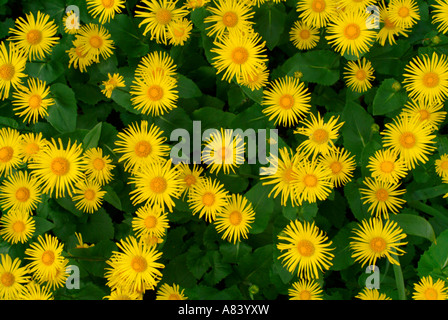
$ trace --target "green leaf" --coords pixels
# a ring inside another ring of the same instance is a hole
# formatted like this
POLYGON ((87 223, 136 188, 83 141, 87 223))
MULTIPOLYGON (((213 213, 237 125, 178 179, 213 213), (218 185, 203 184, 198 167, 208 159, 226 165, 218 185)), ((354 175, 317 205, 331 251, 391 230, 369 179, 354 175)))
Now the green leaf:
POLYGON ((362 204, 361 196, 358 185, 354 182, 348 182, 344 187, 344 193, 347 200, 349 204, 350 209, 354 216, 360 221, 367 219, 371 216, 366 207, 362 204))
POLYGON ((112 220, 108 214, 101 207, 98 211, 88 216, 87 222, 79 225, 79 231, 82 235, 85 242, 94 243, 98 242, 102 240, 106 240, 113 239, 114 233, 114 226, 112 220))
POLYGON ((181 74, 178 74, 178 80, 177 87, 179 98, 189 99, 190 98, 200 97, 202 94, 200 89, 199 88, 192 80, 181 74))
POLYGON ((237 269, 242 279, 258 286, 263 287, 267 286, 270 282, 270 269, 273 263, 273 246, 270 244, 256 249, 252 254, 248 254, 242 258, 240 263, 238 265, 237 269))
POLYGON ((55 104, 48 107, 48 114, 47 119, 54 128, 60 132, 63 133, 73 132, 76 128, 77 116, 77 106, 75 97, 74 93, 71 88, 64 84, 60 83, 56 83, 51 86, 50 90, 54 98, 55 104))
POLYGON ((217 251, 209 251, 205 254, 210 258, 211 270, 203 276, 205 282, 211 285, 215 285, 218 283, 232 272, 232 267, 227 263, 223 262, 221 254, 217 251))
POLYGON ((429 241, 434 242, 435 240, 435 233, 433 229, 431 224, 424 218, 414 214, 405 214, 401 213, 399 214, 390 216, 390 219, 397 222, 398 225, 402 228, 404 233, 417 236, 422 237, 429 240, 429 241))
POLYGON ((412 193, 412 200, 417 201, 430 199, 438 197, 447 193, 448 193, 448 186, 447 184, 443 184, 437 186, 418 190, 412 193))
POLYGON ((84 138, 82 143, 84 150, 87 150, 91 148, 95 148, 98 146, 98 142, 101 136, 102 122, 100 122, 93 128, 88 132, 84 138))
POLYGON ((333 251, 334 257, 332 261, 333 265, 332 264, 331 270, 339 271, 347 268, 353 264, 355 260, 351 257, 350 244, 351 238, 354 234, 351 231, 357 227, 357 223, 353 222, 350 222, 337 232, 337 233, 332 239, 333 243, 332 247, 336 249, 333 251))
POLYGON ((17 121, 11 118, 5 117, 0 116, 0 126, 3 127, 8 127, 16 129, 18 129, 19 125, 17 121))
POLYGON ((119 197, 115 191, 111 186, 107 185, 102 188, 106 191, 106 194, 104 196, 104 200, 119 210, 122 210, 122 206, 121 201, 119 197))
POLYGON ((248 191, 244 195, 249 202, 251 202, 255 213, 255 219, 253 223, 250 232, 251 234, 255 234, 263 232, 266 228, 269 222, 271 215, 273 212, 275 204, 273 199, 268 197, 269 191, 270 193, 270 188, 262 185, 262 182, 259 182, 255 185, 248 191))
POLYGON ((34 233, 33 236, 42 235, 47 232, 51 230, 54 226, 54 223, 51 222, 44 218, 39 216, 32 217, 35 222, 35 228, 36 228, 34 233))
POLYGON ((266 41, 266 45, 269 50, 273 50, 277 45, 281 38, 284 29, 286 17, 285 9, 283 5, 279 4, 276 6, 265 6, 257 12, 256 20, 257 22, 254 27, 259 34, 261 35, 262 39, 266 41))
POLYGON ((440 274, 447 267, 448 263, 448 250, 445 249, 448 247, 448 230, 445 230, 437 237, 435 242, 424 252, 419 261, 417 270, 420 277, 426 276, 432 273, 440 274))
POLYGON ((395 79, 387 79, 383 81, 378 89, 373 102, 373 115, 383 115, 388 114, 402 108, 405 103, 407 99, 407 95, 403 88, 397 91, 393 89, 393 84, 397 82, 395 79))

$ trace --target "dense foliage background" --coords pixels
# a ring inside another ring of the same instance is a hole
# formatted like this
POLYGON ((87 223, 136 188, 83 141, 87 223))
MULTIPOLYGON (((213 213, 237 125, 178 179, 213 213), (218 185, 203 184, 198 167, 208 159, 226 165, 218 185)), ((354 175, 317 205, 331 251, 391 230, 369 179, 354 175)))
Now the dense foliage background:
MULTIPOLYGON (((143 36, 133 12, 138 0, 128 0, 124 12, 105 25, 115 44, 114 55, 88 67, 87 73, 68 67, 68 51, 75 36, 64 33, 62 18, 68 5, 79 6, 82 23, 96 22, 87 12, 85 0, 40 0, 26 1, 0 0, 0 39, 5 39, 16 18, 40 10, 50 15, 60 27, 60 40, 44 62, 27 63, 26 73, 47 82, 57 104, 48 108, 49 116, 33 125, 26 124, 13 114, 10 100, 0 101, 0 125, 15 128, 23 132, 42 132, 45 138, 57 137, 83 142, 83 148, 99 146, 115 160, 114 179, 108 186, 103 208, 93 214, 86 214, 76 209, 70 198, 52 199, 44 196, 34 215, 37 228, 33 240, 40 234, 51 233, 64 243, 64 250, 71 264, 79 265, 81 272, 81 288, 77 290, 58 289, 54 294, 56 299, 101 299, 110 293, 104 278, 105 262, 117 248, 115 242, 132 233, 131 221, 136 209, 128 197, 131 187, 127 183, 128 175, 112 150, 119 131, 136 120, 145 119, 160 126, 167 138, 175 128, 184 128, 191 132, 193 120, 202 120, 202 130, 213 128, 269 129, 275 127, 261 111, 262 90, 251 91, 236 84, 224 82, 211 65, 211 41, 206 35, 203 20, 207 13, 205 8, 195 9, 189 16, 194 25, 191 37, 185 46, 162 46, 143 36), (153 50, 166 50, 176 63, 179 83, 178 107, 160 118, 142 115, 132 107, 128 93, 117 89, 109 100, 101 92, 100 84, 107 79, 107 74, 117 72, 123 75, 128 89, 132 82, 135 68, 142 57, 153 50), (84 242, 96 245, 88 249, 76 249, 75 231, 82 234, 84 242)), ((448 37, 438 33, 429 16, 431 2, 418 1, 421 18, 407 38, 401 36, 395 46, 374 44, 365 57, 370 60, 375 71, 373 86, 366 94, 357 94, 347 88, 342 78, 343 69, 350 56, 342 56, 331 48, 323 36, 315 49, 299 52, 290 42, 288 32, 298 16, 295 0, 278 3, 267 3, 254 10, 254 27, 266 42, 269 59, 270 80, 298 72, 312 94, 313 111, 318 110, 328 119, 331 115, 339 115, 344 123, 337 145, 342 145, 355 156, 357 167, 352 180, 344 187, 334 189, 328 200, 296 207, 280 206, 280 200, 268 197, 271 187, 261 185, 258 165, 243 164, 235 174, 217 175, 229 192, 244 194, 253 205, 257 215, 248 238, 235 246, 221 239, 214 226, 192 215, 185 201, 177 200, 174 212, 169 215, 170 227, 160 249, 163 253, 162 261, 165 265, 162 282, 179 284, 189 299, 287 299, 287 291, 297 278, 282 266, 276 246, 278 233, 293 219, 315 221, 317 226, 326 232, 335 247, 333 265, 319 281, 324 291, 324 299, 353 299, 365 285, 366 270, 353 260, 348 246, 352 230, 358 221, 370 216, 360 198, 359 188, 368 173, 366 167, 368 157, 381 147, 381 132, 385 124, 398 114, 407 98, 405 90, 393 88, 392 84, 403 81, 403 68, 414 56, 424 53, 448 53, 448 37)), ((392 215, 408 236, 404 254, 400 259, 406 295, 410 299, 414 284, 422 276, 447 277, 448 245, 448 215, 447 200, 442 197, 448 190, 435 173, 434 160, 448 152, 447 124, 445 120, 437 133, 437 149, 427 162, 410 171, 404 181, 406 204, 398 215, 392 215)), ((386 258, 377 262, 381 273, 381 291, 394 299, 398 299, 396 274, 386 258)), ((280 147, 287 145, 295 149, 303 139, 291 130, 279 127, 280 147)), ((28 244, 9 244, 0 239, 0 251, 22 259, 28 244)), ((144 298, 154 299, 154 292, 148 291, 144 298)))

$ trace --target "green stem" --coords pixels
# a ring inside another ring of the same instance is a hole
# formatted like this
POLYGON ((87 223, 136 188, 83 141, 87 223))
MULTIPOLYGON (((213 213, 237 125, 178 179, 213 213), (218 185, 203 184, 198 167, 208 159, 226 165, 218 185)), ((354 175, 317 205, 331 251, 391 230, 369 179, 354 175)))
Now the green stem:
MULTIPOLYGON (((393 264, 393 268, 395 276, 396 285, 398 292, 398 299, 401 300, 406 300, 406 296, 405 289, 404 280, 402 270, 400 265, 398 264, 393 264)), ((399 264, 399 260, 398 257, 395 257, 395 258, 399 264)))

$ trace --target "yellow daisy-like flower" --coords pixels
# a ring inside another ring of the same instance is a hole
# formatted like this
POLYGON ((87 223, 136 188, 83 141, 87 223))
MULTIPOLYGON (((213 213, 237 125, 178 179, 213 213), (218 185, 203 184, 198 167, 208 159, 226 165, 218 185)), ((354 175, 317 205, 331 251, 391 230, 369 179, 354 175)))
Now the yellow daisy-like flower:
POLYGON ((63 262, 60 266, 56 268, 56 271, 54 275, 50 275, 46 280, 40 279, 41 283, 45 283, 45 286, 53 290, 63 287, 66 285, 66 281, 69 275, 68 271, 67 273, 67 268, 69 260, 64 258, 63 262))
POLYGON ((81 159, 82 149, 80 144, 68 142, 68 143, 65 149, 61 139, 58 139, 58 144, 53 138, 46 149, 37 155, 34 161, 28 164, 28 166, 37 180, 41 181, 42 185, 42 193, 46 193, 52 196, 55 192, 55 198, 64 197, 66 192, 71 196, 74 186, 85 176, 81 170, 81 159))
POLYGON ((49 97, 50 89, 46 86, 46 82, 33 78, 27 79, 28 87, 23 86, 17 91, 13 93, 12 105, 14 106, 13 110, 17 116, 24 117, 23 122, 36 123, 40 117, 41 118, 48 116, 47 108, 55 103, 53 98, 49 97))
POLYGON ((106 296, 102 299, 113 300, 143 300, 143 296, 141 293, 128 289, 118 287, 111 290, 111 294, 106 296))
POLYGON ((123 132, 119 132, 117 136, 118 140, 114 144, 118 147, 113 150, 118 153, 123 154, 118 161, 124 163, 125 171, 132 172, 139 170, 142 166, 163 160, 164 157, 168 155, 169 151, 169 146, 165 144, 166 138, 162 136, 163 132, 157 126, 153 124, 148 128, 148 121, 142 120, 140 124, 136 123, 130 124, 123 132))
POLYGON ((179 172, 178 178, 180 181, 181 188, 183 196, 190 195, 192 188, 199 183, 200 183, 203 177, 201 175, 204 169, 198 165, 194 164, 192 168, 187 164, 183 163, 179 163, 176 168, 179 172))
POLYGON ((374 70, 370 62, 363 57, 363 58, 356 61, 348 61, 348 62, 345 68, 344 76, 347 86, 353 91, 361 93, 366 91, 372 87, 371 83, 375 77, 373 76, 374 70))
POLYGON ((48 281, 55 278, 60 271, 62 267, 64 267, 67 261, 62 255, 63 248, 64 244, 60 242, 56 237, 46 233, 44 236, 39 235, 37 241, 30 244, 29 248, 25 250, 26 259, 30 261, 28 265, 31 273, 33 273, 36 280, 40 283, 48 281))
POLYGON ((427 126, 416 117, 410 117, 402 116, 397 118, 391 123, 387 123, 385 126, 385 130, 381 133, 383 136, 383 148, 390 148, 393 152, 398 152, 399 156, 404 160, 408 169, 414 169, 418 162, 425 163, 428 159, 428 154, 435 150, 434 145, 436 136, 431 134, 433 129, 429 126, 427 126))
POLYGON ((222 239, 227 239, 227 241, 235 243, 241 241, 241 238, 246 239, 248 238, 249 229, 255 218, 255 212, 250 202, 248 202, 246 198, 239 194, 232 194, 227 204, 220 213, 217 214, 215 222, 215 227, 218 233, 222 233, 222 239))
POLYGON ((25 289, 25 284, 30 281, 30 277, 28 275, 28 270, 27 266, 20 267, 22 261, 18 258, 13 259, 7 254, 0 254, 0 300, 15 300, 19 298, 22 293, 25 289))
POLYGON ((253 22, 249 20, 254 17, 254 13, 245 1, 231 0, 215 0, 214 7, 210 6, 206 9, 212 14, 203 19, 205 24, 211 24, 205 29, 208 30, 207 36, 214 37, 218 39, 221 39, 223 35, 228 35, 229 30, 235 30, 241 32, 247 32, 252 29, 253 22))
POLYGON ((355 260, 360 262, 363 268, 365 264, 370 265, 376 265, 377 260, 386 256, 391 264, 399 265, 399 262, 393 257, 404 254, 405 252, 400 246, 406 245, 408 242, 400 242, 407 236, 397 224, 395 221, 387 220, 383 223, 382 219, 376 218, 371 218, 368 220, 364 220, 357 226, 360 227, 353 230, 356 236, 352 237, 353 241, 350 242, 350 246, 353 251, 352 256, 355 260))
POLYGON ((175 167, 172 166, 171 160, 167 161, 160 161, 149 164, 142 168, 131 177, 129 183, 134 184, 135 189, 130 192, 132 203, 135 205, 143 202, 148 203, 153 206, 159 206, 162 210, 166 207, 171 213, 175 204, 173 199, 179 199, 181 192, 180 180, 178 178, 178 172, 175 167))
POLYGON ((162 75, 160 72, 155 74, 147 74, 146 76, 136 77, 132 84, 130 93, 132 97, 131 100, 133 106, 136 110, 140 110, 144 114, 149 114, 152 116, 157 116, 162 115, 177 107, 176 103, 178 99, 177 82, 176 78, 162 75))
POLYGON ((282 260, 282 262, 289 272, 294 273, 297 268, 297 276, 306 279, 319 279, 319 271, 323 272, 331 267, 332 263, 331 261, 334 256, 331 252, 334 248, 330 248, 332 242, 328 241, 328 237, 314 223, 302 222, 298 220, 294 220, 278 235, 278 239, 286 242, 284 243, 278 243, 277 248, 281 251, 286 251, 277 258, 282 260))
POLYGON ((72 198, 75 203, 75 207, 80 210, 91 214, 98 210, 101 206, 106 191, 101 190, 101 185, 97 182, 89 180, 87 181, 82 181, 77 184, 72 198))
POLYGON ((306 24, 301 21, 295 21, 294 24, 289 33, 289 38, 292 43, 296 47, 300 50, 308 50, 314 48, 318 43, 320 38, 318 29, 314 27, 310 26, 306 24))
POLYGON ((438 176, 439 175, 441 177, 448 177, 448 154, 444 154, 440 156, 440 158, 435 160, 435 170, 438 176))
POLYGON ((404 161, 400 158, 398 154, 390 149, 380 149, 375 152, 373 156, 369 157, 369 161, 367 167, 370 171, 372 177, 380 181, 396 183, 407 175, 407 167, 404 161))
POLYGON ((4 42, 0 42, 0 99, 3 100, 9 97, 9 93, 11 86, 16 89, 22 84, 21 78, 27 77, 23 72, 25 69, 27 58, 23 51, 17 48, 14 44, 10 42, 7 50, 4 42))
POLYGON ((373 29, 368 29, 366 25, 367 14, 365 12, 355 11, 350 11, 348 12, 341 12, 337 15, 335 15, 331 22, 328 24, 327 29, 328 34, 326 38, 336 51, 343 55, 346 53, 358 57, 363 53, 368 52, 376 37, 376 31, 373 29))
POLYGON ((8 128, 4 128, 0 129, 0 175, 4 174, 8 175, 15 169, 19 167, 23 163, 22 159, 23 157, 21 153, 20 146, 21 141, 22 137, 20 134, 20 132, 15 129, 8 128))
POLYGON ((103 155, 103 150, 100 147, 87 149, 84 153, 82 157, 82 161, 81 165, 82 167, 82 171, 85 172, 87 179, 97 182, 101 185, 106 185, 112 180, 113 176, 112 171, 115 167, 112 162, 108 155, 103 155))
POLYGON ((444 101, 448 96, 448 58, 444 55, 439 55, 434 52, 432 56, 424 55, 421 57, 418 56, 413 58, 411 62, 405 67, 404 82, 404 86, 411 98, 430 104, 436 103, 439 101, 444 101))
POLYGON ((86 54, 86 56, 94 62, 99 62, 99 55, 104 59, 109 58, 113 53, 114 43, 109 32, 104 26, 91 23, 85 25, 80 28, 78 33, 76 36, 76 40, 79 40, 80 47, 82 54, 86 54))
POLYGON ((293 283, 292 284, 292 288, 288 289, 289 300, 323 300, 322 298, 323 292, 321 286, 314 280, 306 280, 302 279, 293 283))
POLYGON ((87 54, 87 49, 85 48, 81 39, 77 39, 72 41, 73 47, 66 51, 69 57, 69 69, 73 65, 74 68, 79 70, 82 73, 87 71, 87 67, 91 65, 94 61, 93 57, 87 54))
POLYGON ((250 77, 257 72, 258 68, 267 62, 267 56, 265 53, 265 42, 260 42, 261 39, 258 33, 252 32, 246 34, 231 30, 229 34, 221 37, 220 41, 214 41, 214 47, 210 51, 217 54, 212 59, 212 64, 217 70, 218 75, 223 71, 222 80, 230 82, 234 78, 242 78, 244 82, 250 77))
POLYGON ((303 121, 304 126, 299 128, 294 131, 295 134, 305 135, 308 139, 303 141, 298 147, 297 149, 305 155, 311 155, 315 158, 318 154, 327 155, 334 146, 334 142, 339 138, 339 130, 345 122, 338 123, 339 117, 332 116, 326 123, 319 112, 317 118, 310 112, 310 120, 307 119, 303 121))
POLYGON ((168 35, 167 37, 169 41, 169 44, 177 46, 177 45, 184 46, 187 41, 190 37, 191 31, 193 28, 192 22, 188 19, 182 18, 183 19, 173 21, 168 27, 168 35))
POLYGON ((263 181, 263 185, 274 185, 268 196, 269 198, 273 194, 274 199, 281 193, 281 202, 282 206, 285 206, 289 199, 293 207, 297 204, 299 199, 296 192, 296 187, 293 182, 295 179, 295 175, 298 171, 299 162, 303 161, 303 156, 298 153, 294 153, 288 148, 284 147, 284 148, 279 149, 279 157, 275 156, 271 154, 269 159, 270 167, 264 169, 263 167, 261 180, 263 181), (270 180, 265 182, 264 180, 270 180))
POLYGON ((144 18, 138 26, 146 25, 143 33, 144 37, 149 31, 151 40, 155 39, 157 43, 167 44, 168 36, 169 33, 168 28, 173 22, 183 18, 190 12, 182 7, 183 8, 176 8, 177 1, 167 0, 142 0, 143 5, 137 4, 137 8, 135 18, 144 18))
POLYGON ((419 11, 419 7, 416 1, 412 0, 392 0, 389 4, 389 8, 390 18, 391 22, 395 23, 398 27, 407 28, 411 28, 420 18, 419 11))
POLYGON ((69 12, 68 12, 64 15, 63 20, 64 32, 68 34, 77 34, 77 33, 80 28, 80 18, 75 12, 71 11, 69 12))
POLYGON ((161 208, 147 204, 138 209, 136 212, 136 216, 132 218, 132 228, 135 233, 137 238, 143 238, 150 235, 153 235, 159 238, 161 238, 165 235, 166 231, 169 227, 167 213, 163 212, 161 208))
POLYGON ((346 11, 357 10, 355 11, 365 12, 367 7, 371 5, 374 5, 378 2, 375 0, 339 0, 338 3, 338 9, 346 11))
POLYGON ((268 89, 264 91, 264 95, 262 103, 264 107, 263 112, 268 115, 270 121, 275 119, 274 125, 279 124, 283 126, 295 126, 308 112, 311 107, 310 102, 311 98, 311 94, 305 86, 304 83, 293 77, 286 76, 275 80, 268 89))
POLYGON ((269 76, 269 71, 267 70, 267 66, 264 64, 262 64, 257 67, 255 72, 247 77, 245 80, 241 74, 239 78, 237 78, 237 83, 243 86, 247 87, 253 91, 258 90, 266 86, 268 82, 269 76))
POLYGON ((423 102, 419 102, 414 100, 409 100, 404 106, 402 111, 403 115, 412 117, 416 117, 422 122, 429 126, 434 130, 438 130, 440 124, 442 124, 445 119, 447 112, 444 111, 444 107, 442 103, 438 101, 432 104, 428 104, 423 102))
POLYGON ((78 243, 75 248, 80 249, 82 249, 92 247, 95 245, 93 244, 89 245, 89 244, 83 242, 82 235, 79 233, 75 232, 75 237, 77 238, 78 242, 78 243))
POLYGON ((143 57, 137 66, 135 73, 135 78, 143 78, 148 75, 152 75, 155 76, 159 75, 169 77, 174 77, 177 75, 176 70, 177 67, 174 63, 173 59, 167 52, 161 51, 154 51, 143 57))
POLYGON ((112 93, 116 88, 125 87, 126 87, 123 77, 119 73, 115 73, 111 76, 109 72, 108 74, 108 78, 107 80, 102 82, 103 87, 105 88, 101 91, 107 98, 111 98, 112 93))
POLYGON ((191 191, 188 201, 189 206, 193 214, 199 213, 199 218, 205 217, 206 222, 211 222, 215 221, 217 216, 223 211, 228 202, 229 195, 227 190, 225 190, 224 185, 217 180, 206 176, 199 184, 195 185, 191 191))
POLYGON ((22 134, 22 138, 19 149, 23 157, 23 162, 30 162, 47 146, 48 142, 45 138, 42 137, 42 133, 40 132, 38 133, 32 133, 22 134))
POLYGON ((21 243, 26 243, 33 235, 35 231, 35 222, 29 213, 21 211, 10 211, 3 215, 0 220, 0 234, 4 240, 12 244, 21 243))
POLYGON ((197 8, 203 7, 211 1, 209 0, 186 0, 184 5, 189 9, 193 10, 197 8))
POLYGON ((438 279, 434 282, 433 278, 430 276, 425 276, 427 277, 422 277, 418 283, 414 284, 414 292, 412 296, 413 300, 448 300, 448 287, 446 287, 446 283, 442 279, 438 279))
POLYGON ((207 169, 210 169, 210 173, 219 173, 222 169, 225 175, 231 172, 235 173, 235 168, 244 163, 244 153, 245 149, 244 147, 245 143, 243 138, 237 133, 236 133, 231 129, 223 129, 222 127, 220 131, 216 130, 212 132, 205 142, 205 146, 202 152, 202 162, 207 165, 207 169))
POLYGON ((23 51, 30 61, 36 59, 43 59, 45 55, 50 54, 52 47, 58 42, 59 38, 55 36, 58 28, 54 21, 54 20, 49 21, 50 15, 38 11, 36 18, 32 13, 26 14, 26 19, 19 17, 15 22, 16 29, 10 29, 9 31, 12 35, 8 39, 15 42, 19 50, 23 51))
POLYGON ((362 204, 370 204, 368 212, 377 217, 383 216, 385 220, 389 218, 389 213, 397 214, 402 206, 406 201, 398 197, 402 195, 407 191, 404 189, 398 191, 399 184, 395 182, 387 182, 377 179, 372 179, 369 177, 365 177, 364 183, 368 188, 360 188, 361 195, 361 200, 364 200, 362 204))
POLYGON ((390 13, 388 7, 383 3, 379 3, 380 23, 382 26, 378 32, 376 38, 379 43, 383 46, 386 44, 386 40, 391 46, 397 43, 395 37, 399 36, 403 36, 407 37, 408 29, 402 27, 398 27, 396 23, 391 21, 390 17, 390 13))
POLYGON ((0 187, 0 205, 3 210, 12 210, 31 214, 34 209, 36 209, 37 205, 40 201, 40 182, 26 171, 17 171, 7 177, 0 187))
POLYGON ((432 7, 434 8, 432 12, 432 23, 436 24, 437 28, 438 31, 443 33, 443 34, 447 33, 448 29, 448 2, 445 0, 435 0, 437 4, 433 4, 432 7))
POLYGON ((297 2, 297 11, 301 12, 299 18, 306 24, 318 28, 325 27, 329 21, 331 21, 336 14, 336 0, 301 0, 297 2))
POLYGON ((34 300, 32 301, 41 300, 54 300, 54 297, 52 292, 50 288, 46 286, 42 286, 35 282, 36 281, 31 281, 25 285, 24 289, 19 296, 19 300, 34 300))
POLYGON ((129 237, 116 243, 117 247, 122 251, 114 251, 112 257, 106 262, 110 267, 106 268, 106 272, 105 277, 107 281, 107 285, 112 288, 120 288, 127 291, 139 292, 143 292, 148 289, 154 289, 158 282, 162 277, 161 269, 165 267, 162 263, 158 262, 162 255, 162 252, 157 251, 154 246, 147 246, 143 241, 138 241, 133 237, 129 237))
POLYGON ((358 294, 355 298, 362 300, 393 300, 384 293, 380 293, 377 289, 369 289, 365 287, 362 291, 358 293, 358 294))
POLYGON ((350 154, 350 152, 341 147, 335 147, 326 155, 321 157, 319 161, 324 167, 330 169, 330 180, 334 187, 338 187, 343 186, 350 181, 353 176, 353 173, 356 168, 356 164, 354 158, 354 156, 350 154))
POLYGON ((119 14, 125 6, 125 0, 86 0, 87 7, 89 14, 91 14, 93 18, 99 17, 99 22, 103 24, 108 22, 114 18, 116 13, 119 14))
POLYGON ((165 283, 157 290, 156 296, 156 300, 185 300, 189 299, 184 295, 184 289, 180 290, 180 289, 179 285, 174 284, 171 286, 165 283))

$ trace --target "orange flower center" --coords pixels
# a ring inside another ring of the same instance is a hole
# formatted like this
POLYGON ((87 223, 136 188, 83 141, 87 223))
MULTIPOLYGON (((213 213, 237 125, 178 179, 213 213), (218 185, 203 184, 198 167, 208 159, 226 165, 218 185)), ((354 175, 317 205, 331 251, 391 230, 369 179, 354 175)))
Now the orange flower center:
POLYGON ((28 143, 25 148, 25 152, 29 155, 33 155, 37 153, 38 152, 40 148, 39 147, 36 143, 28 143))
POLYGON ((131 266, 134 271, 138 272, 142 272, 146 270, 147 268, 147 263, 146 259, 140 256, 136 256, 132 259, 131 264, 131 266))
POLYGON ((441 169, 445 171, 446 170, 448 170, 448 160, 443 161, 440 165, 441 169))
POLYGON ((351 23, 347 25, 344 30, 344 35, 350 40, 354 40, 358 38, 361 32, 361 30, 358 24, 352 23, 351 23))
POLYGON ((311 299, 311 295, 309 291, 307 290, 302 290, 300 293, 300 299, 303 300, 309 300, 311 299))
POLYGON ((297 245, 297 249, 301 256, 309 257, 313 255, 315 250, 314 245, 308 240, 300 240, 297 245))
POLYGON ((90 37, 89 42, 92 47, 97 49, 101 47, 103 43, 103 42, 102 38, 96 35, 94 35, 90 37))
POLYGON ((438 296, 438 294, 436 290, 432 288, 429 288, 425 290, 424 294, 426 299, 429 300, 437 300, 438 296))
POLYGON ((88 190, 85 190, 84 194, 84 198, 89 201, 91 201, 95 199, 95 195, 96 195, 95 191, 91 189, 86 189, 88 190))
POLYGON ((381 188, 377 190, 375 194, 378 201, 386 201, 389 197, 389 193, 383 188, 381 188))
POLYGON ((233 62, 237 64, 242 64, 246 62, 249 56, 248 50, 242 47, 238 47, 233 50, 231 55, 232 59, 233 62))
POLYGON ((304 177, 303 181, 306 187, 316 187, 318 181, 317 177, 313 174, 308 174, 304 177))
POLYGON ((55 255, 53 251, 47 250, 42 254, 41 261, 47 266, 51 266, 53 264, 55 259, 55 255))
POLYGON ((409 148, 407 149, 414 147, 416 143, 416 138, 414 134, 410 132, 406 132, 402 134, 399 141, 401 145, 405 148, 409 148))
POLYGON ((162 99, 163 95, 163 89, 158 85, 153 85, 148 88, 147 93, 148 98, 153 101, 158 101, 162 99))
POLYGON ((5 146, 0 149, 0 162, 5 163, 9 162, 12 158, 14 154, 14 152, 13 148, 9 147, 10 146, 5 146))
POLYGON ((171 22, 171 18, 172 18, 171 12, 167 9, 161 8, 156 14, 156 18, 158 22, 162 25, 166 25, 171 22))
POLYGON ((9 272, 6 272, 2 274, 0 280, 3 286, 8 287, 12 286, 15 282, 15 278, 13 274, 9 272))
POLYGON ((30 197, 30 192, 28 188, 24 187, 19 187, 21 188, 18 188, 15 194, 16 199, 21 202, 23 202, 27 201, 30 197))
POLYGON ((284 182, 289 184, 290 182, 294 180, 294 178, 292 174, 293 174, 293 169, 291 168, 289 168, 285 170, 283 174, 283 178, 284 182))
POLYGON ((236 13, 230 11, 228 12, 227 12, 223 15, 222 20, 223 24, 227 27, 234 27, 238 22, 238 17, 236 13))
POLYGON ((338 161, 333 161, 335 162, 331 163, 330 168, 332 170, 333 174, 337 174, 337 173, 341 172, 341 171, 343 168, 342 164, 338 161))
POLYGON ((322 144, 327 143, 327 142, 329 138, 328 132, 324 129, 316 129, 312 135, 312 137, 313 141, 319 144, 322 144))
POLYGON ((213 193, 210 192, 206 192, 202 197, 202 202, 204 205, 209 207, 213 205, 215 201, 215 197, 213 193))
POLYGON ((374 237, 370 242, 370 246, 372 250, 378 253, 379 253, 383 252, 386 248, 386 243, 384 239, 380 237, 374 237))
POLYGON ((151 153, 152 149, 152 148, 151 144, 146 141, 140 141, 135 145, 134 150, 135 154, 139 157, 145 158, 151 153))
POLYGON ((430 113, 426 110, 419 110, 418 113, 419 111, 420 119, 421 121, 428 120, 430 117, 430 113))
POLYGON ((42 100, 39 94, 33 94, 29 99, 28 103, 30 108, 35 109, 37 109, 41 107, 42 100))
POLYGON ((410 10, 406 7, 402 7, 398 10, 398 14, 401 18, 405 18, 409 16, 410 12, 410 10))
POLYGON ((359 81, 363 81, 367 78, 367 74, 365 70, 361 69, 360 69, 356 71, 355 76, 359 81))
POLYGON ((167 187, 167 183, 164 177, 155 177, 151 180, 150 185, 150 187, 152 191, 159 194, 164 192, 165 191, 167 187))
POLYGON ((175 293, 171 293, 169 297, 168 296, 168 300, 181 300, 180 296, 179 295, 175 293))
POLYGON ((15 67, 11 64, 7 63, 0 66, 0 78, 6 81, 10 81, 14 76, 15 72, 15 67))
POLYGON ((232 225, 236 226, 240 225, 240 224, 242 220, 242 214, 238 211, 232 211, 229 216, 229 220, 232 225))
POLYGON ((383 161, 380 165, 380 168, 382 172, 389 173, 393 171, 394 169, 394 163, 386 160, 387 161, 383 161))
POLYGON ((103 169, 104 169, 105 165, 105 163, 103 159, 101 158, 96 158, 92 163, 92 164, 94 168, 95 169, 99 171, 103 169))
POLYGON ((427 72, 423 77, 422 81, 424 85, 425 86, 429 88, 433 88, 437 86, 439 83, 439 75, 434 72, 427 72))
POLYGON ((326 6, 326 2, 323 0, 314 0, 311 5, 312 10, 315 12, 319 13, 325 10, 326 6))
POLYGON ((299 34, 301 39, 305 40, 309 39, 311 34, 309 30, 304 29, 302 30, 301 30, 299 34))
POLYGON ((22 233, 25 229, 25 224, 21 221, 16 221, 12 226, 12 227, 14 231, 14 232, 18 233, 22 233))
POLYGON ((70 165, 70 164, 67 159, 60 157, 56 157, 58 158, 53 159, 50 165, 50 167, 53 173, 59 176, 61 176, 65 175, 69 171, 70 165))
POLYGON ((36 45, 40 43, 42 39, 42 35, 41 31, 34 29, 32 30, 31 30, 26 34, 26 38, 29 44, 34 45, 36 45))
POLYGON ((102 0, 103 7, 108 9, 113 7, 114 5, 114 0, 102 0))
POLYGON ((153 228, 157 225, 157 221, 156 217, 152 216, 147 216, 149 217, 146 217, 144 221, 145 225, 148 229, 152 229, 153 228))
POLYGON ((284 94, 280 97, 279 102, 279 104, 281 108, 286 110, 291 109, 294 105, 295 101, 292 95, 288 94, 284 94))
POLYGON ((189 187, 196 183, 196 179, 194 175, 190 174, 189 174, 184 177, 184 181, 188 187, 189 187))

